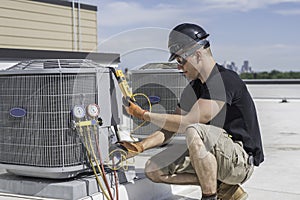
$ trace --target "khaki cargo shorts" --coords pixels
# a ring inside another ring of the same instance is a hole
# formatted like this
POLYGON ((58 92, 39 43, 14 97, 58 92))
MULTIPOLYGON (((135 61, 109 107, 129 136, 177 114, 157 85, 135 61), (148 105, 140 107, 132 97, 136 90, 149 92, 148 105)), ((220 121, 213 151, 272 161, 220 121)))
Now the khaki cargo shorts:
MULTIPOLYGON (((249 179, 253 172, 254 167, 248 163, 248 155, 244 150, 241 142, 234 142, 226 132, 226 131, 220 128, 213 126, 201 124, 197 123, 189 126, 188 128, 193 128, 197 131, 205 146, 207 151, 213 154, 216 158, 218 167, 217 168, 217 178, 218 180, 228 184, 239 184, 244 182, 249 179)), ((186 144, 177 145, 175 144, 169 147, 165 150, 157 154, 150 158, 150 161, 155 163, 160 169, 164 174, 168 174, 170 175, 174 174, 187 173, 195 174, 195 172, 190 161, 189 155, 186 144)))

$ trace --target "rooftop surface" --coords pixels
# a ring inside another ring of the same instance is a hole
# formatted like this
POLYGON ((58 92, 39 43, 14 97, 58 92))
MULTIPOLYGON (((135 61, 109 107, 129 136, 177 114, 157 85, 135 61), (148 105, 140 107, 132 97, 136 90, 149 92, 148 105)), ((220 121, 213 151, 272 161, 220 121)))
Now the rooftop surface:
MULTIPOLYGON (((263 100, 255 100, 260 123, 265 155, 265 161, 258 167, 256 167, 252 176, 243 186, 249 195, 249 200, 279 200, 283 199, 290 200, 299 200, 300 198, 300 144, 300 124, 299 122, 300 100, 291 100, 287 103, 283 103, 278 99, 273 99, 271 100, 265 99, 263 100)), ((175 196, 167 199, 168 200, 191 200, 200 199, 201 191, 199 187, 195 186, 172 186, 172 191, 175 196)), ((143 155, 137 157, 137 164, 139 159, 144 160, 143 155)))
MULTIPOLYGON (((268 99, 261 98, 259 99, 255 99, 263 140, 263 144, 265 153, 265 160, 260 167, 256 168, 251 178, 243 186, 249 195, 249 200, 258 200, 262 199, 273 200, 285 199, 290 200, 296 200, 300 199, 300 155, 300 124, 299 122, 300 100, 296 98, 292 99, 287 99, 287 103, 281 103, 281 100, 276 98, 268 99)), ((178 186, 172 185, 171 187, 172 197, 166 197, 156 198, 156 200, 195 200, 201 198, 201 189, 197 186, 178 186)), ((149 157, 153 155, 159 151, 159 149, 153 149, 155 150, 150 150, 136 157, 135 161, 135 165, 138 170, 142 171, 145 163, 149 157)), ((0 194, 0 199, 24 199, 25 197, 10 196, 6 194, 0 194)), ((152 199, 154 198, 148 195, 143 198, 145 200, 152 199)), ((155 194, 155 189, 153 189, 152 193, 155 194)))

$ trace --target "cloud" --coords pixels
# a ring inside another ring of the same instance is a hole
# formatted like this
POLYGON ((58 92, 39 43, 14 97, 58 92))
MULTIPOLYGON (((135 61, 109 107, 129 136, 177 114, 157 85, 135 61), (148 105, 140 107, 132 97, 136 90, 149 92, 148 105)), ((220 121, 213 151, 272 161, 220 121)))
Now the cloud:
MULTIPOLYGON (((239 11, 245 12, 256 9, 263 8, 273 5, 283 3, 293 3, 300 2, 300 0, 201 0, 203 1, 195 0, 186 0, 184 4, 176 0, 175 3, 160 3, 156 4, 154 3, 149 6, 150 3, 145 1, 103 1, 99 7, 99 13, 100 17, 98 22, 101 27, 126 27, 130 26, 132 27, 155 26, 155 24, 166 25, 176 23, 173 21, 180 19, 187 21, 193 21, 194 18, 190 16, 196 16, 200 13, 222 12, 239 11)), ((300 10, 281 10, 275 13, 285 15, 299 14, 300 10)), ((209 19, 203 19, 203 21, 207 21, 209 19)))
POLYGON ((117 2, 112 2, 104 4, 100 12, 100 22, 99 22, 101 26, 109 27, 118 26, 128 26, 138 24, 143 24, 147 26, 147 24, 152 24, 153 22, 157 22, 161 23, 169 20, 168 16, 177 17, 181 15, 182 11, 176 8, 169 5, 163 6, 162 4, 149 8, 145 7, 138 3, 132 2, 119 1, 117 2))
POLYGON ((123 54, 127 54, 127 53, 143 49, 148 49, 167 50, 167 41, 169 29, 158 28, 154 27, 143 27, 145 28, 140 28, 127 30, 114 35, 104 40, 100 43, 99 48, 102 52, 113 52, 117 51, 123 54))
MULTIPOLYGON (((247 11, 255 9, 264 8, 268 6, 283 3, 295 3, 300 2, 300 0, 205 0, 201 2, 206 6, 207 11, 208 10, 214 10, 216 9, 224 11, 247 11)), ((193 1, 196 3, 199 1, 195 0, 193 1)))
POLYGON ((275 13, 286 16, 296 15, 300 15, 300 9, 293 9, 289 10, 278 10, 273 12, 275 13))

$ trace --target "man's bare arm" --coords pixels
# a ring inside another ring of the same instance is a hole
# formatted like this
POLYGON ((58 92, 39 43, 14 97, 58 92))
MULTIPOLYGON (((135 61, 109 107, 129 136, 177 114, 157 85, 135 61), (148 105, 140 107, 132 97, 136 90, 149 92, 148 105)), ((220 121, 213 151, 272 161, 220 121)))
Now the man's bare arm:
POLYGON ((224 102, 220 101, 211 100, 203 99, 199 99, 193 106, 191 110, 186 115, 164 114, 155 113, 147 112, 144 115, 144 119, 162 128, 172 132, 176 132, 183 133, 188 125, 195 123, 206 123, 208 122, 215 117, 222 108, 224 106, 224 102))

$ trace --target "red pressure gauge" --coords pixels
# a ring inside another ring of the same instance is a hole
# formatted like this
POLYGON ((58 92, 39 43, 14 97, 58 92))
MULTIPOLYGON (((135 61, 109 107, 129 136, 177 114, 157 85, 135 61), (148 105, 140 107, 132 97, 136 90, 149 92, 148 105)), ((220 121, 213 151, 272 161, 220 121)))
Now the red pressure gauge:
POLYGON ((100 112, 100 107, 96 104, 89 104, 87 107, 87 113, 89 116, 94 118, 99 116, 100 112))

